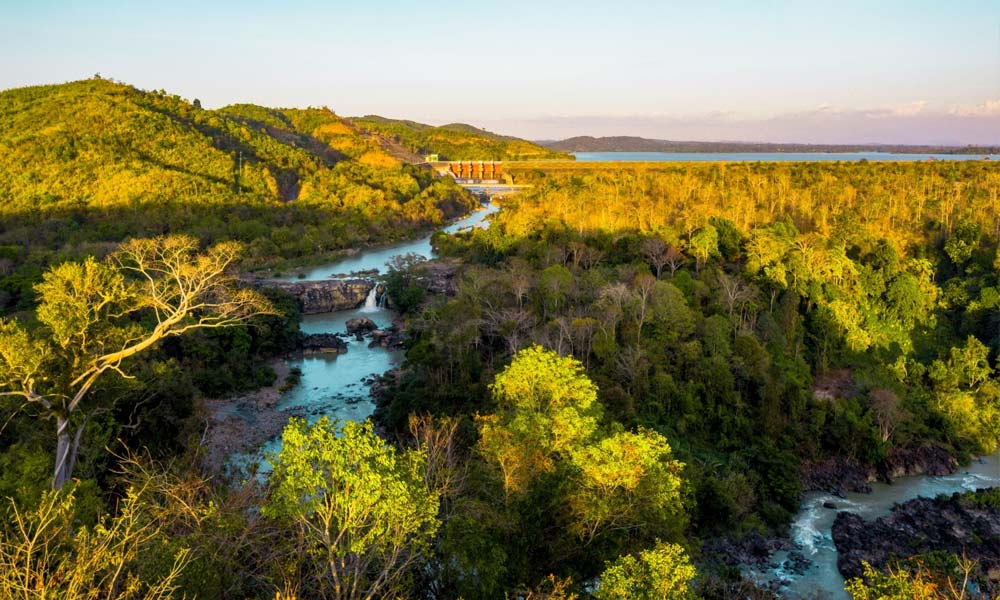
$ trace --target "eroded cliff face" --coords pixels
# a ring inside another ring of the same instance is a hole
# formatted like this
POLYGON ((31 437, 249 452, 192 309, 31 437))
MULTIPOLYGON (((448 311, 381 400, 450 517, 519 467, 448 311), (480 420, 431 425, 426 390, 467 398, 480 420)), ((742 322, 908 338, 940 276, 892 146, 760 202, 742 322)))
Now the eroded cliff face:
POLYGON ((316 281, 300 281, 292 282, 265 280, 259 282, 259 286, 284 290, 299 299, 303 314, 313 314, 333 312, 357 308, 363 304, 369 293, 376 284, 374 280, 364 279, 331 279, 316 281))

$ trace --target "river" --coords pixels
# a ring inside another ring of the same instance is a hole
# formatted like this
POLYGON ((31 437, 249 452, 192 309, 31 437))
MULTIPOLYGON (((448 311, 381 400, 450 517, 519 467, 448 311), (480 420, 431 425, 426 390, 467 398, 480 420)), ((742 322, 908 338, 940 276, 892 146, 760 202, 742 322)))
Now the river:
MULTIPOLYGON (((953 161, 983 160, 984 154, 924 154, 869 152, 715 152, 697 153, 671 152, 578 152, 573 154, 577 161, 584 162, 787 162, 791 161, 818 162, 845 161, 855 162, 860 160, 877 161, 898 161, 905 162, 933 160, 953 161)), ((1000 160, 1000 155, 988 155, 991 160, 1000 160)))
POLYGON ((788 558, 788 551, 778 551, 771 559, 778 567, 762 572, 749 572, 750 577, 758 581, 786 580, 790 584, 782 589, 788 598, 814 597, 816 591, 826 592, 831 600, 846 600, 850 597, 844 590, 844 581, 837 568, 837 552, 832 539, 831 529, 838 511, 848 511, 856 513, 868 520, 888 515, 894 505, 919 497, 928 497, 1000 486, 1000 451, 977 460, 947 476, 916 476, 899 478, 892 484, 874 483, 870 494, 848 493, 844 499, 825 493, 811 492, 804 495, 800 508, 791 525, 791 537, 799 552, 813 563, 802 575, 795 575, 784 568, 783 564, 788 558), (837 509, 829 509, 822 506, 828 502, 834 503, 837 509))
MULTIPOLYGON (((923 476, 900 478, 892 485, 875 483, 871 494, 848 494, 845 499, 822 493, 807 493, 791 526, 791 536, 799 550, 813 565, 801 575, 791 574, 780 565, 789 557, 786 551, 777 552, 772 560, 779 567, 761 572, 748 572, 749 576, 759 581, 786 580, 790 584, 783 589, 788 597, 795 598, 825 590, 833 600, 847 599, 843 580, 836 567, 837 553, 832 541, 831 528, 838 510, 854 511, 869 519, 887 515, 894 504, 915 498, 1000 485, 1000 451, 961 469, 953 475, 938 477, 923 476), (837 509, 823 508, 827 501, 836 503, 837 509)), ((346 420, 362 420, 371 416, 374 406, 364 381, 373 375, 383 373, 399 365, 402 359, 402 352, 368 347, 368 340, 360 341, 348 337, 348 352, 334 357, 319 355, 290 360, 288 365, 302 369, 301 383, 282 396, 277 408, 304 411, 312 421, 324 415, 346 420)), ((429 235, 419 239, 392 245, 367 249, 342 260, 312 268, 304 272, 304 280, 320 280, 338 274, 383 269, 391 256, 412 253, 429 258, 434 256, 429 235)), ((346 332, 346 320, 360 316, 371 318, 379 327, 389 327, 394 316, 391 310, 379 306, 372 294, 362 308, 334 313, 306 315, 300 329, 305 333, 346 332)), ((445 228, 449 232, 474 227, 488 227, 487 217, 499 209, 494 203, 445 228)), ((256 456, 279 449, 280 438, 267 443, 256 456)), ((235 458, 239 463, 249 457, 235 458)))
MULTIPOLYGON (((300 369, 302 374, 299 384, 281 396, 276 409, 304 412, 311 421, 325 415, 346 420, 361 421, 371 416, 375 407, 364 381, 374 375, 385 373, 400 364, 403 352, 378 347, 368 348, 369 340, 359 341, 350 337, 345 339, 349 350, 344 354, 307 356, 286 361, 290 367, 300 369)), ((430 235, 418 239, 362 250, 356 254, 338 261, 311 268, 286 280, 325 280, 336 274, 348 274, 354 272, 383 271, 388 260, 397 255, 414 254, 429 258, 434 256, 430 235)), ((381 328, 389 327, 392 323, 394 312, 378 304, 372 293, 363 307, 332 313, 305 315, 300 326, 303 333, 345 333, 347 320, 361 316, 369 318, 381 328)), ((466 217, 451 224, 443 230, 450 233, 470 228, 488 226, 487 217, 500 209, 496 204, 491 203, 466 217)), ((242 467, 251 458, 260 458, 280 448, 280 438, 267 443, 253 456, 237 455, 232 457, 231 464, 242 467)))

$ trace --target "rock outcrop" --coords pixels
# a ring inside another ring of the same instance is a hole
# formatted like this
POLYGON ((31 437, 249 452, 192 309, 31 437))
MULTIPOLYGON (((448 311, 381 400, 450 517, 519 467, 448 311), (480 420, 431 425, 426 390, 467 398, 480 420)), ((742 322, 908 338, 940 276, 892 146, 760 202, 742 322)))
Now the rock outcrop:
POLYGON ((403 338, 401 332, 394 327, 389 329, 377 329, 371 332, 371 341, 368 347, 379 347, 396 350, 403 348, 403 338))
POLYGON ((341 337, 335 334, 326 333, 303 335, 300 342, 303 354, 307 355, 314 354, 341 354, 346 353, 348 349, 347 344, 341 337))
POLYGON ((879 467, 879 476, 882 481, 890 482, 899 477, 918 475, 943 476, 954 472, 959 466, 957 460, 946 450, 940 446, 929 445, 907 448, 895 448, 891 450, 885 460, 879 467))
POLYGON ((370 319, 366 317, 356 317, 346 321, 346 331, 348 335, 357 336, 362 336, 378 329, 377 325, 370 319))
POLYGON ((882 570, 894 559, 905 558, 933 551, 943 551, 977 561, 980 573, 988 582, 990 597, 1000 589, 1000 499, 994 491, 982 490, 963 494, 943 495, 933 499, 918 498, 894 507, 890 515, 870 522, 856 514, 848 512, 839 512, 832 528, 833 539, 838 551, 838 568, 845 578, 860 577, 863 571, 862 560, 882 570))
POLYGON ((803 484, 803 489, 807 491, 813 490, 826 492, 839 496, 843 496, 845 492, 871 493, 870 483, 878 478, 874 467, 863 465, 854 460, 841 458, 831 458, 820 461, 811 461, 803 465, 801 477, 803 484))
POLYGON ((332 279, 328 280, 287 282, 289 281, 262 280, 256 283, 259 287, 275 288, 283 290, 295 296, 299 301, 303 314, 314 314, 353 309, 362 305, 369 293, 376 284, 375 280, 365 279, 332 279))
POLYGON ((933 445, 925 445, 891 449, 884 461, 877 465, 866 465, 851 459, 835 458, 808 462, 803 465, 801 476, 804 490, 822 491, 841 496, 846 492, 871 493, 870 483, 877 481, 889 483, 900 477, 918 475, 942 476, 954 472, 958 467, 958 463, 945 448, 933 445))

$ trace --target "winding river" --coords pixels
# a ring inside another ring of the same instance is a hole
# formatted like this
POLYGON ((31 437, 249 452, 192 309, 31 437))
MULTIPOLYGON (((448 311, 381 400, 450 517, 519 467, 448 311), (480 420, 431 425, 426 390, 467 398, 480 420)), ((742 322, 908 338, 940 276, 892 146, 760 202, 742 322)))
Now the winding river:
MULTIPOLYGON (((282 396, 276 408, 305 413, 311 421, 325 415, 345 420, 361 421, 371 416, 375 407, 364 381, 372 376, 384 373, 400 365, 403 353, 379 347, 368 348, 369 339, 360 342, 349 336, 346 340, 348 347, 346 354, 308 356, 288 361, 289 366, 301 370, 300 383, 282 396)), ((345 259, 312 268, 286 281, 328 280, 332 275, 384 270, 387 261, 396 255, 415 254, 429 259, 434 256, 430 235, 418 239, 365 250, 345 259)), ((392 323, 394 312, 378 303, 373 292, 362 307, 352 310, 303 316, 301 331, 306 334, 346 332, 346 322, 350 319, 363 316, 373 320, 379 328, 388 328, 392 323)), ((488 226, 487 217, 500 209, 496 204, 490 203, 466 217, 451 224, 443 230, 450 233, 470 228, 488 226)), ((257 458, 279 449, 280 439, 273 439, 256 453, 257 458)), ((236 456, 237 465, 249 458, 236 456)))
MULTIPOLYGON (((843 579, 836 568, 837 552, 832 541, 831 528, 838 510, 853 511, 870 520, 888 514, 894 505, 917 497, 927 497, 1000 485, 1000 452, 978 460, 950 475, 941 477, 921 476, 901 478, 891 485, 875 483, 871 494, 847 494, 845 499, 822 493, 807 493, 791 526, 791 536, 797 551, 811 562, 811 566, 800 575, 784 567, 790 552, 780 551, 772 557, 772 567, 765 571, 747 573, 756 581, 783 581, 782 593, 789 598, 812 597, 817 591, 826 592, 832 600, 847 600, 843 579), (831 501, 838 507, 830 510, 822 505, 831 501)), ((348 352, 335 357, 316 355, 289 361, 289 365, 301 369, 301 383, 281 397, 278 408, 304 412, 312 420, 324 415, 346 420, 362 420, 369 417, 375 408, 364 381, 373 375, 383 373, 399 365, 402 359, 402 352, 368 346, 368 340, 360 341, 348 337, 348 352)), ((396 255, 413 253, 428 258, 435 256, 429 236, 416 240, 366 250, 346 259, 310 269, 290 280, 322 280, 337 274, 384 269, 387 261, 396 255)), ((330 333, 345 332, 347 319, 363 316, 370 318, 381 328, 390 326, 394 315, 391 310, 379 306, 372 293, 363 307, 354 310, 304 316, 300 329, 305 333, 330 333)), ((494 203, 445 228, 449 233, 468 228, 488 226, 487 216, 499 210, 494 203)), ((279 439, 267 443, 260 453, 278 450, 279 439)))

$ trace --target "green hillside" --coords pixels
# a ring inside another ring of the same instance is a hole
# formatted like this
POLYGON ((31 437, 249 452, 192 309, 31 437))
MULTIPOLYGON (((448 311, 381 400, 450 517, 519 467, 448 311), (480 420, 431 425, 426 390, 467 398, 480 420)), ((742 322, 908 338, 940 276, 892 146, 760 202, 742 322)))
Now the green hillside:
POLYGON ((435 180, 429 172, 400 162, 381 149, 379 138, 358 132, 355 126, 327 109, 275 109, 243 104, 212 110, 163 91, 145 91, 120 83, 98 79, 0 91, 0 253, 0 260, 13 261, 21 272, 0 276, 0 306, 25 303, 27 285, 37 277, 38 268, 58 258, 101 252, 104 245, 130 237, 181 231, 195 234, 206 242, 233 238, 248 243, 247 266, 262 266, 290 259, 306 259, 351 246, 399 239, 468 211, 476 201, 450 181, 435 180))
POLYGON ((500 135, 465 124, 449 124, 437 127, 406 120, 395 120, 373 115, 350 119, 352 123, 364 131, 379 134, 400 144, 412 152, 423 155, 436 154, 443 160, 527 160, 569 158, 565 153, 548 149, 528 141, 513 137, 500 135))

